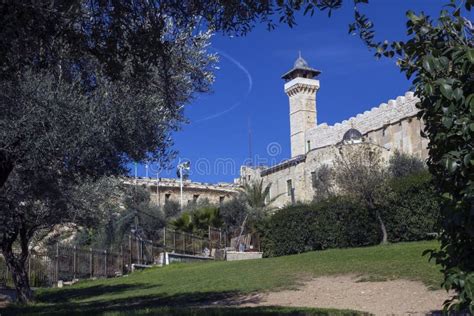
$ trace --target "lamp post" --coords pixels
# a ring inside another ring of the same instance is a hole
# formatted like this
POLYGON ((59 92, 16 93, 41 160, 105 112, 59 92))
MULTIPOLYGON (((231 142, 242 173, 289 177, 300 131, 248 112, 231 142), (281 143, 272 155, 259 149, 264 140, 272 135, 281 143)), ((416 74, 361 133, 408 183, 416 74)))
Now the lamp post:
POLYGON ((156 176, 156 187, 157 201, 157 205, 160 206, 160 202, 162 201, 160 201, 159 184, 159 172, 160 172, 158 169, 156 176))
POLYGON ((184 175, 183 171, 189 171, 190 169, 190 162, 188 161, 182 162, 182 164, 180 159, 178 166, 177 165, 178 170, 178 174, 180 179, 180 206, 181 212, 183 209, 183 175, 184 175))

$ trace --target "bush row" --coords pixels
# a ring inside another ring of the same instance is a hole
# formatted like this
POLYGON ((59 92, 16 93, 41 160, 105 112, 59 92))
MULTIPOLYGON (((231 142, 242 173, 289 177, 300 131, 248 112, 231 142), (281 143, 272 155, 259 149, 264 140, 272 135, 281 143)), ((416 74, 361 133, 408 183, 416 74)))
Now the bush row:
MULTIPOLYGON (((365 246, 378 244, 381 240, 380 228, 374 214, 357 201, 345 196, 335 196, 323 201, 307 205, 301 204, 292 206, 279 210, 272 216, 261 222, 258 227, 260 233, 265 256, 279 256, 329 248, 340 248, 365 246)), ((390 242, 421 240, 431 238, 431 233, 437 231, 439 211, 438 201, 430 183, 430 178, 427 173, 423 172, 411 176, 395 179, 391 182, 386 202, 380 210, 387 230, 390 242)))

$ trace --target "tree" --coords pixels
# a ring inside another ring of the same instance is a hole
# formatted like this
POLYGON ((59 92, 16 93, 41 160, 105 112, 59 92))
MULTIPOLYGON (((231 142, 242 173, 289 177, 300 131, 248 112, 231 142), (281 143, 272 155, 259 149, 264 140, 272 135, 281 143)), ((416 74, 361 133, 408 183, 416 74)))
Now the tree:
POLYGON ((267 213, 270 209, 270 204, 274 202, 280 195, 270 197, 271 182, 267 186, 263 187, 263 179, 259 180, 261 181, 256 180, 252 182, 244 183, 241 193, 245 202, 248 206, 247 208, 248 212, 245 216, 241 224, 240 228, 240 232, 238 237, 237 244, 238 246, 240 243, 240 239, 245 229, 246 225, 250 226, 255 230, 254 226, 256 221, 261 220, 267 213), (248 225, 249 218, 252 221, 250 225, 248 225))
POLYGON ((223 230, 230 236, 240 229, 241 225, 249 211, 248 206, 243 195, 238 195, 224 202, 220 207, 220 215, 222 219, 223 223, 223 230))
POLYGON ((407 11, 407 41, 379 42, 374 41, 373 24, 360 14, 352 29, 359 30, 362 38, 368 46, 376 50, 376 56, 397 57, 399 67, 413 83, 415 94, 421 101, 416 105, 420 110, 419 116, 425 123, 424 133, 429 139, 428 149, 429 153, 428 166, 437 190, 442 198, 441 227, 441 250, 430 251, 432 258, 442 265, 445 278, 444 285, 447 290, 454 289, 457 293, 452 300, 445 301, 445 308, 460 310, 467 309, 474 314, 474 180, 474 149, 473 145, 474 133, 474 85, 473 72, 474 56, 473 23, 462 14, 468 15, 474 5, 474 0, 459 1, 451 0, 440 13, 439 17, 435 20, 423 13, 417 14, 411 11, 407 11))
POLYGON ((334 194, 334 177, 332 169, 327 164, 323 164, 312 173, 312 184, 314 191, 314 200, 323 200, 328 198, 334 194))
POLYGON ((210 204, 208 200, 203 200, 192 206, 186 210, 177 218, 171 221, 170 223, 174 228, 178 230, 203 236, 207 235, 209 230, 209 226, 219 228, 223 225, 222 220, 220 216, 220 211, 218 207, 210 204))
POLYGON ((374 215, 378 222, 382 236, 382 244, 387 243, 388 239, 387 230, 380 211, 384 203, 388 188, 387 181, 388 178, 384 167, 380 149, 374 145, 363 143, 339 147, 339 155, 337 155, 334 164, 335 182, 336 188, 346 195, 353 197, 362 203, 374 215))
POLYGON ((92 226, 102 218, 107 204, 113 196, 114 182, 107 178, 103 178, 98 181, 81 180, 81 184, 72 186, 61 183, 57 183, 55 179, 48 178, 46 173, 40 176, 34 175, 29 182, 22 179, 23 174, 13 171, 2 191, 2 210, 0 214, 1 232, 1 249, 8 267, 12 274, 14 283, 21 301, 28 301, 33 296, 30 289, 27 271, 25 267, 29 254, 32 239, 40 232, 51 232, 59 225, 72 222, 78 225, 92 226))
POLYGON ((178 128, 183 121, 183 106, 192 99, 194 93, 207 90, 212 80, 210 69, 214 59, 205 52, 210 34, 204 33, 195 34, 194 29, 175 30, 170 26, 170 37, 167 41, 167 54, 171 57, 155 65, 147 65, 148 75, 136 79, 129 62, 125 62, 125 71, 119 80, 113 80, 99 68, 92 57, 87 61, 97 66, 87 77, 75 64, 61 70, 22 69, 17 75, 0 79, 0 151, 2 182, 0 186, 0 222, 1 228, 0 245, 10 270, 13 274, 20 301, 26 302, 32 299, 25 270, 25 261, 28 255, 29 243, 37 231, 70 221, 82 223, 79 212, 73 216, 64 209, 82 209, 79 202, 88 203, 84 197, 75 201, 68 197, 86 180, 91 183, 105 176, 127 174, 127 164, 133 161, 151 160, 166 163, 172 155, 170 133, 178 128), (49 213, 47 217, 38 216, 39 223, 28 221, 46 207, 49 213), (172 72, 173 76, 166 76, 164 72, 172 72), (37 205, 43 205, 36 210, 37 205))
POLYGON ((392 156, 390 157, 389 162, 388 171, 391 176, 396 178, 400 178, 408 176, 412 174, 419 173, 425 170, 425 165, 422 160, 415 156, 410 155, 396 150, 392 156))

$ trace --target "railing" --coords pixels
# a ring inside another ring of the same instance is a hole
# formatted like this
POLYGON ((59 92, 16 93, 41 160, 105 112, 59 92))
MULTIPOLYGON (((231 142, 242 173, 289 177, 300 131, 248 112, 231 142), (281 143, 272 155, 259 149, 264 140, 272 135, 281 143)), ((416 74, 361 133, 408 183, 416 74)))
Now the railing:
POLYGON ((180 231, 173 230, 167 228, 163 230, 163 248, 167 251, 183 254, 205 256, 215 256, 211 251, 225 247, 224 239, 221 230, 209 227, 208 238, 202 237, 180 231))
MULTIPOLYGON (((131 235, 125 240, 122 246, 114 251, 101 249, 81 248, 57 244, 40 253, 32 252, 28 258, 27 269, 31 287, 46 287, 56 285, 58 280, 71 281, 77 279, 114 277, 131 272, 132 264, 150 265, 159 263, 161 253, 165 251, 196 256, 215 257, 215 250, 225 247, 225 240, 220 230, 209 227, 209 238, 205 238, 191 234, 166 228, 162 232, 163 236, 161 240, 155 241, 147 240, 131 235)), ((13 287, 11 274, 2 255, 0 255, 0 286, 13 287)))

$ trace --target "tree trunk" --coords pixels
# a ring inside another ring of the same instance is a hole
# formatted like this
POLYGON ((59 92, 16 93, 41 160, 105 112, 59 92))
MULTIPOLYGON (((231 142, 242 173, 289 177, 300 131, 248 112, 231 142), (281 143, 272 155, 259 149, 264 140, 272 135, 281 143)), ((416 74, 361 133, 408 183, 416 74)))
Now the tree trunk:
POLYGON ((7 154, 1 151, 0 152, 0 188, 2 188, 9 176, 13 169, 13 165, 9 159, 8 161, 7 154))
POLYGON ((376 210, 376 216, 379 223, 380 227, 383 237, 381 243, 381 244, 385 244, 388 243, 388 237, 386 228, 381 216, 379 210, 376 210))
POLYGON ((8 249, 4 249, 3 253, 8 267, 12 275, 14 284, 16 289, 18 301, 22 303, 27 303, 31 302, 33 298, 33 294, 30 287, 28 275, 26 267, 26 263, 28 255, 23 253, 17 256, 13 253, 11 245, 8 249))
POLYGON ((248 214, 247 214, 244 219, 242 223, 240 233, 237 240, 236 250, 239 251, 241 237, 245 228, 245 225, 248 218, 248 214))

